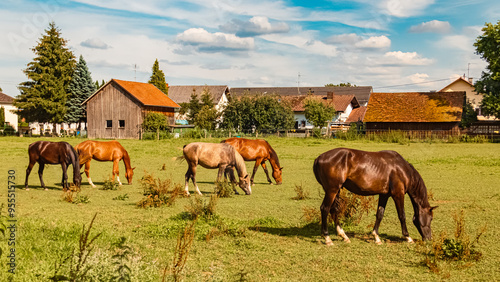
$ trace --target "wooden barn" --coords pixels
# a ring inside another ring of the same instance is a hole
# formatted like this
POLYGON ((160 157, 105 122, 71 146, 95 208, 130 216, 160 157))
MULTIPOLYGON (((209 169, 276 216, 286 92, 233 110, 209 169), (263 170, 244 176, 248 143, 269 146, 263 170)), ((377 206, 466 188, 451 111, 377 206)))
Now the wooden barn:
POLYGON ((142 121, 145 115, 150 112, 154 112, 163 114, 167 116, 170 124, 174 124, 174 114, 181 107, 152 84, 112 79, 98 90, 91 96, 82 103, 86 105, 87 113, 87 133, 89 138, 137 139, 140 139, 142 121))
POLYGON ((457 91, 455 92, 423 92, 401 93, 372 93, 368 105, 364 118, 367 133, 377 133, 397 130, 409 133, 416 137, 425 137, 430 135, 447 136, 460 134, 459 125, 462 117, 462 113, 465 100, 465 91, 457 91))

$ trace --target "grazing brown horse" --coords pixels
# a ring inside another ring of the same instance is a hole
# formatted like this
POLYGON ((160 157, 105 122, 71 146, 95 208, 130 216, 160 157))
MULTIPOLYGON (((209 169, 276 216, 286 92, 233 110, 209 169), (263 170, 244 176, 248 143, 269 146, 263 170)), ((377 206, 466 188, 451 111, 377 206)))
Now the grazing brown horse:
POLYGON ((128 181, 128 184, 132 184, 133 172, 134 168, 131 167, 129 154, 118 141, 110 141, 106 142, 89 140, 78 144, 75 148, 80 156, 80 165, 85 164, 85 171, 89 184, 94 188, 96 187, 91 180, 89 173, 91 160, 94 159, 101 162, 108 161, 113 161, 113 182, 115 179, 115 174, 119 185, 122 185, 119 176, 119 161, 123 160, 126 170, 125 176, 128 181))
MULTIPOLYGON (((183 157, 188 163, 188 169, 185 175, 185 193, 189 196, 188 187, 189 178, 190 178, 195 186, 197 194, 201 194, 195 180, 197 165, 200 165, 205 168, 212 169, 219 168, 217 181, 221 180, 223 173, 229 173, 231 181, 235 184, 236 180, 233 173, 235 167, 239 177, 239 187, 248 195, 252 194, 248 175, 246 169, 245 163, 242 157, 235 149, 235 148, 227 144, 215 143, 206 143, 196 142, 183 146, 183 157)), ((234 191, 238 194, 236 190, 234 191)))
POLYGON ((250 180, 252 185, 254 185, 254 177, 260 164, 265 171, 269 184, 273 184, 269 176, 265 161, 269 161, 271 165, 273 170, 272 175, 278 185, 282 184, 282 167, 280 167, 278 156, 274 150, 267 141, 260 139, 254 139, 256 140, 241 138, 234 137, 221 141, 221 143, 226 143, 232 145, 241 155, 245 161, 255 161, 253 172, 250 180))
POLYGON ((69 188, 67 172, 67 169, 70 164, 73 166, 73 182, 79 189, 82 178, 80 172, 80 165, 78 155, 72 146, 66 142, 37 141, 29 145, 28 151, 29 157, 29 164, 26 170, 25 189, 29 191, 28 182, 29 175, 35 163, 38 162, 39 166, 38 172, 42 188, 46 190, 43 177, 44 164, 61 164, 63 173, 61 182, 64 190, 69 188))
POLYGON ((334 245, 329 237, 327 217, 330 212, 335 222, 338 234, 343 237, 346 242, 350 241, 340 226, 336 212, 336 197, 342 187, 356 194, 365 196, 372 195, 379 195, 378 207, 375 224, 372 233, 377 244, 381 244, 378 231, 388 199, 392 197, 395 203, 401 225, 403 235, 408 242, 413 242, 407 230, 404 207, 404 195, 408 193, 414 210, 413 222, 424 241, 432 238, 431 226, 434 207, 429 206, 426 187, 422 178, 415 168, 396 152, 392 151, 369 152, 344 148, 337 148, 321 154, 315 161, 313 168, 316 179, 322 185, 325 192, 325 196, 321 207, 322 225, 321 229, 327 245, 334 245))

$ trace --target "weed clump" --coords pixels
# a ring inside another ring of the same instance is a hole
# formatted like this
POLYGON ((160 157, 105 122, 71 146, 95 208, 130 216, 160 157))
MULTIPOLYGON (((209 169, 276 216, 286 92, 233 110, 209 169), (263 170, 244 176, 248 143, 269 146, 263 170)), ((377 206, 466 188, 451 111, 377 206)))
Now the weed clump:
POLYGON ((198 196, 192 197, 189 204, 185 206, 186 211, 191 219, 195 220, 201 217, 207 219, 209 219, 215 216, 215 212, 218 199, 218 197, 216 194, 212 194, 208 203, 201 198, 203 197, 198 196))
POLYGON ((300 185, 295 185, 295 187, 294 189, 297 195, 291 199, 298 200, 304 200, 309 198, 309 192, 305 190, 302 184, 300 185))
POLYGON ((222 180, 224 181, 217 181, 215 182, 214 193, 220 198, 225 198, 232 197, 233 194, 234 196, 234 192, 233 185, 226 180, 222 180))
POLYGON ((109 178, 105 180, 103 184, 99 189, 102 190, 118 190, 118 183, 115 181, 110 177, 107 177, 109 178))
POLYGON ((432 245, 430 251, 428 245, 423 247, 425 257, 423 264, 428 267, 431 271, 438 273, 440 272, 439 261, 456 261, 468 263, 479 260, 482 256, 482 253, 476 249, 476 245, 479 241, 480 237, 486 232, 486 226, 482 227, 477 233, 474 239, 471 241, 465 227, 464 211, 462 210, 454 215, 455 229, 454 237, 449 238, 445 231, 441 232, 439 238, 432 241, 432 245))
POLYGON ((80 191, 82 191, 75 185, 71 184, 69 188, 65 191, 63 191, 63 193, 61 197, 63 201, 65 201, 69 203, 78 204, 83 204, 90 203, 90 199, 89 196, 85 195, 80 195, 80 191))
POLYGON ((116 196, 117 197, 112 198, 112 200, 119 200, 124 201, 129 198, 128 194, 126 192, 125 194, 116 196))
POLYGON ((174 252, 173 260, 171 266, 167 266, 164 268, 162 281, 166 281, 167 273, 171 273, 173 277, 174 281, 181 281, 181 273, 185 266, 190 249, 192 245, 194 239, 195 231, 196 220, 194 220, 184 228, 183 232, 180 232, 177 239, 177 243, 174 252))
POLYGON ((172 183, 171 179, 167 179, 163 180, 156 178, 151 174, 145 173, 144 177, 140 180, 142 188, 143 188, 145 197, 137 203, 138 207, 146 208, 151 207, 160 207, 165 204, 165 205, 169 206, 173 205, 177 198, 182 195, 182 187, 180 184, 176 184, 172 183))

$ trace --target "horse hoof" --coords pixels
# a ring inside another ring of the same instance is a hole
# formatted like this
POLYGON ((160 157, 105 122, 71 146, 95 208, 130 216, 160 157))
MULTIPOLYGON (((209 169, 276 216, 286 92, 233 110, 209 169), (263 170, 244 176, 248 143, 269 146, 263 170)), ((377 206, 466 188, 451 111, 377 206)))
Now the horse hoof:
POLYGON ((48 191, 49 189, 48 188, 44 188, 44 191, 48 191))
POLYGON ((382 241, 376 241, 375 243, 378 245, 382 245, 383 244, 382 241))
POLYGON ((25 188, 26 192, 27 191, 31 190, 29 188, 25 188))
POLYGON ((325 242, 326 246, 333 246, 334 245, 332 241, 329 241, 325 242))

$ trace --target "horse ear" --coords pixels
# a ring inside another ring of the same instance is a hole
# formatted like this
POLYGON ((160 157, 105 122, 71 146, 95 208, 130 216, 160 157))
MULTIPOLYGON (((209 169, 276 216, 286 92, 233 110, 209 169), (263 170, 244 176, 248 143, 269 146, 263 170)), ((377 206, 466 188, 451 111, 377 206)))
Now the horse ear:
POLYGON ((435 207, 430 207, 430 211, 432 211, 437 208, 439 207, 437 206, 433 206, 435 207))
POLYGON ((136 167, 135 167, 133 168, 131 169, 134 170, 135 170, 136 167))
POLYGON ((80 172, 80 175, 83 175, 84 172, 80 172))
POLYGON ((282 168, 284 167, 280 167, 280 170, 284 169, 282 168))
POLYGON ((248 178, 248 173, 244 178, 246 178, 244 179, 248 178))

